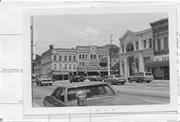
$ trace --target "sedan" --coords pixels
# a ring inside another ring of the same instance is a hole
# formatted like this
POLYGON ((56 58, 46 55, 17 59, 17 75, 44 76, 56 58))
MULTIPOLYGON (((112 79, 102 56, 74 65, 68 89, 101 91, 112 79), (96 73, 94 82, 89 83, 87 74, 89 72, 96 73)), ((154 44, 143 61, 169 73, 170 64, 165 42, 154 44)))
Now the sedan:
POLYGON ((82 106, 99 106, 126 105, 136 105, 153 104, 152 102, 144 101, 140 99, 131 98, 127 97, 121 97, 120 93, 113 88, 110 84, 102 82, 79 82, 81 83, 63 85, 59 86, 53 91, 51 95, 45 97, 43 101, 44 106, 47 107, 63 107, 82 106))
POLYGON ((102 81, 104 79, 102 77, 98 76, 90 76, 87 78, 91 81, 102 81))
POLYGON ((126 81, 126 79, 120 75, 112 75, 108 76, 108 78, 105 78, 104 81, 105 82, 112 84, 122 83, 120 84, 123 85, 124 85, 126 81))

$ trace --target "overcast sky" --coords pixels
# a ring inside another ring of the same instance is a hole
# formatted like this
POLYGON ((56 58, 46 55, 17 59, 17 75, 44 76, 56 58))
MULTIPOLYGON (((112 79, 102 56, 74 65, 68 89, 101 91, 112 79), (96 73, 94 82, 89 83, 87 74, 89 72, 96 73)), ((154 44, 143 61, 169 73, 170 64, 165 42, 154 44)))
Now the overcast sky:
POLYGON ((37 27, 37 37, 36 54, 41 54, 47 50, 48 50, 50 44, 54 45, 54 48, 70 48, 74 47, 74 48, 78 45, 97 45, 102 46, 110 43, 110 35, 112 35, 113 33, 112 40, 113 40, 112 44, 119 46, 119 39, 127 30, 128 29, 135 32, 144 30, 150 28, 150 22, 153 22, 159 20, 159 19, 168 17, 167 13, 137 13, 135 14, 106 14, 78 15, 59 15, 53 16, 55 15, 47 16, 34 16, 33 21, 34 27, 37 27))

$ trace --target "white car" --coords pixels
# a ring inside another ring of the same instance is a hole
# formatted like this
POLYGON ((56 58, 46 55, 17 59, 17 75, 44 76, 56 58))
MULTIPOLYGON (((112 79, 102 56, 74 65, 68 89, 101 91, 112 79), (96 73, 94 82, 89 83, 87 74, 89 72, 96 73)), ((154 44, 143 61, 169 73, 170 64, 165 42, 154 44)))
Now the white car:
POLYGON ((42 85, 40 86, 44 85, 48 85, 52 86, 53 80, 51 78, 47 77, 43 78, 39 78, 36 82, 37 86, 42 85))

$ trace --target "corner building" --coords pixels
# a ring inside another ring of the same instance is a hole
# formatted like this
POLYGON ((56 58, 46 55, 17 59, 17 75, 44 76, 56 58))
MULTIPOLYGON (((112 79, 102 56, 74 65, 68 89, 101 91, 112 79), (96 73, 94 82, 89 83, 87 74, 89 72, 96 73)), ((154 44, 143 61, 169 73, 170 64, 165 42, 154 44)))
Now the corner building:
POLYGON ((151 28, 139 32, 135 32, 128 30, 126 32, 123 36, 119 38, 120 46, 119 44, 120 50, 120 74, 126 77, 126 79, 134 73, 137 72, 141 72, 148 71, 152 72, 152 68, 147 67, 146 68, 145 63, 149 62, 153 62, 154 56, 153 44, 153 40, 152 29, 151 28))

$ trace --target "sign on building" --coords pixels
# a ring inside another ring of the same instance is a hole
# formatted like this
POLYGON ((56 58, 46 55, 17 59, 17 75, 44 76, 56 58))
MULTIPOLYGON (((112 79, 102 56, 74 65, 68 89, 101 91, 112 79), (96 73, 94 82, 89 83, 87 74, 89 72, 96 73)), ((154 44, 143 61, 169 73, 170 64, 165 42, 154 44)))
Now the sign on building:
POLYGON ((169 61, 169 55, 162 55, 160 56, 155 56, 154 58, 154 62, 163 61, 169 61))

